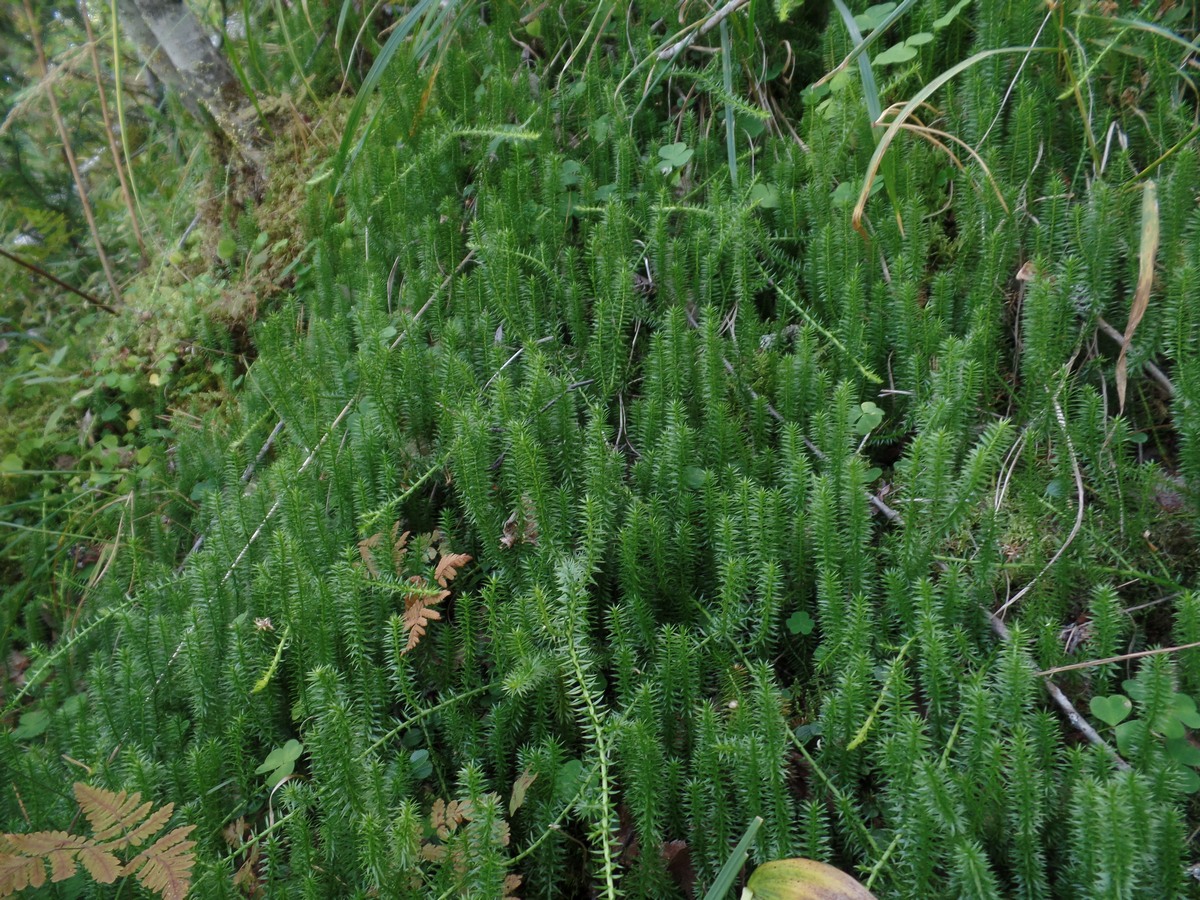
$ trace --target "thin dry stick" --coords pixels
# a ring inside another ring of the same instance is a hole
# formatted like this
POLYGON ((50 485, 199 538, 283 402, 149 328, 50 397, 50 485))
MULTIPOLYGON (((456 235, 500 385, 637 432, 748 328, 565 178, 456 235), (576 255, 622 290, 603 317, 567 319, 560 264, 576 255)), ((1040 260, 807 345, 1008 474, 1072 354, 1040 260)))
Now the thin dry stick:
POLYGON ((716 11, 705 20, 688 35, 658 52, 657 56, 659 60, 667 60, 672 59, 688 48, 695 41, 718 25, 731 14, 747 4, 750 0, 730 0, 725 5, 716 11))
MULTIPOLYGON (((1143 368, 1170 396, 1175 397, 1175 389, 1170 379, 1156 364, 1148 360, 1143 363, 1143 368)), ((1097 321, 1097 329, 1119 344, 1123 344, 1125 337, 1103 318, 1099 317, 1097 321)))
POLYGON ((1055 409, 1056 417, 1063 433, 1070 459, 1077 491, 1076 517, 1072 528, 1067 538, 1038 574, 1016 594, 1011 597, 1001 606, 996 615, 1003 617, 1007 611, 1027 594, 1061 557, 1077 536, 1082 526, 1084 509, 1085 493, 1082 475, 1067 428, 1064 413, 1055 397, 1052 401, 1055 409))
POLYGON ((97 88, 100 111, 106 137, 120 185, 123 199, 129 213, 132 229, 139 248, 141 268, 145 268, 149 261, 147 250, 136 212, 121 155, 118 149, 102 78, 96 44, 85 1, 79 0, 80 17, 83 21, 88 39, 87 44, 97 88))
MULTIPOLYGON (((86 190, 84 181, 78 166, 53 88, 46 90, 52 114, 89 228, 99 258, 114 301, 120 302, 121 297, 111 265, 100 238, 98 228, 86 190)), ((29 21, 30 34, 35 47, 41 77, 45 77, 49 70, 37 20, 29 0, 24 0, 24 8, 29 21)))
MULTIPOLYGON (((1130 765, 1105 741, 1076 709, 1069 699, 1053 681, 1046 677, 1044 684, 1047 690, 1073 726, 1092 744, 1106 751, 1120 769, 1130 770, 1130 765)), ((993 629, 1006 643, 1011 640, 1011 634, 1003 622, 995 615, 989 612, 988 616, 993 629)))
POLYGON ((1073 664, 1055 667, 1038 672, 1038 676, 1047 676, 1056 673, 1094 667, 1119 662, 1180 651, 1200 647, 1200 641, 1187 644, 1164 648, 1159 648, 1073 664))
POLYGON ((47 271, 0 248, 0 257, 5 258, 50 281, 60 287, 80 297, 89 303, 111 314, 117 314, 116 309, 88 293, 79 289, 60 279, 47 271))

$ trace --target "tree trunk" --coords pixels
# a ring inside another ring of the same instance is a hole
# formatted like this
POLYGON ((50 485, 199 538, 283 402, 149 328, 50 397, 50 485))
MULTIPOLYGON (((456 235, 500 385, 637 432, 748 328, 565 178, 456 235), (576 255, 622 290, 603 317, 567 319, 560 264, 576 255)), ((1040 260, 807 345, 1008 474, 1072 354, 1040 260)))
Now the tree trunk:
POLYGON ((123 28, 137 46, 146 63, 160 80, 179 93, 189 111, 203 120, 216 139, 225 141, 257 175, 262 170, 261 136, 253 119, 245 113, 249 104, 231 67, 221 52, 212 43, 196 17, 184 0, 117 0, 123 28))

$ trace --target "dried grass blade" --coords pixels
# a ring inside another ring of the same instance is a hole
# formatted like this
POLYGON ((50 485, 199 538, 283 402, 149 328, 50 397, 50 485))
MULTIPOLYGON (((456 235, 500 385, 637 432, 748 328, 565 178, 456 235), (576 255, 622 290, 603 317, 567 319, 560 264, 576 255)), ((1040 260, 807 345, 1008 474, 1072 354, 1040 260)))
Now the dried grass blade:
POLYGON ((1127 387, 1127 354, 1133 337, 1148 306, 1153 283, 1155 262, 1159 246, 1160 230, 1156 183, 1151 180, 1146 182, 1143 193, 1141 232, 1139 251, 1139 273, 1133 301, 1116 365, 1116 385, 1118 397, 1118 410, 1122 411, 1125 404, 1127 387))
POLYGON ((1047 48, 1025 47, 1006 47, 984 50, 955 65, 933 79, 906 103, 897 115, 889 123, 876 145, 874 153, 868 165, 862 189, 852 214, 852 223, 856 231, 866 239, 867 235, 862 222, 871 184, 890 145, 909 117, 946 83, 985 59, 1003 54, 1045 52, 1047 48))

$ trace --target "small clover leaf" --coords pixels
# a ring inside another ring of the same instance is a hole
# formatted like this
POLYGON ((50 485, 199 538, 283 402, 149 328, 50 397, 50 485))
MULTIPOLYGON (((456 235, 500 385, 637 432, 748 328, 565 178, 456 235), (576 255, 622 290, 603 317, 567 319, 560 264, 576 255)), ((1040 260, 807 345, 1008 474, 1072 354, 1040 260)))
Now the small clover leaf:
POLYGON ((755 202, 760 206, 767 209, 779 208, 779 192, 776 185, 767 183, 758 183, 751 188, 750 195, 751 201, 755 202))
POLYGON ((1169 704, 1169 714, 1179 721, 1184 726, 1194 729, 1200 728, 1200 714, 1197 710, 1196 704, 1193 698, 1185 694, 1174 693, 1169 704))
POLYGON ((583 773, 583 763, 577 759, 573 759, 566 762, 561 766, 556 774, 554 792, 556 799, 562 802, 571 801, 579 788, 579 782, 583 773))
POLYGON ((1179 779, 1179 784, 1181 792, 1187 794, 1193 794, 1200 790, 1200 777, 1195 770, 1188 768, 1180 768, 1177 772, 1179 779))
POLYGON ((801 610, 794 613, 786 620, 786 625, 791 634, 807 635, 811 634, 815 627, 815 622, 807 612, 801 610))
POLYGON ((1142 747, 1148 734, 1148 730, 1144 721, 1140 719, 1135 719, 1123 722, 1114 729, 1114 733, 1119 751, 1123 756, 1131 756, 1137 748, 1142 747))
POLYGON ((948 26, 956 19, 959 14, 971 4, 971 0, 961 0, 957 4, 948 11, 941 17, 932 23, 932 27, 936 30, 940 30, 948 26))
POLYGON ((873 60, 874 64, 881 66, 894 65, 910 61, 917 56, 917 50, 906 42, 894 45, 876 56, 873 60))
POLYGON ((605 143, 612 131, 612 120, 610 115, 606 114, 601 116, 590 124, 588 129, 590 137, 597 143, 605 143))
POLYGON ((578 161, 572 160, 566 160, 563 164, 560 170, 559 178, 560 186, 564 189, 579 185, 582 179, 582 166, 578 161))
POLYGON ((693 156, 694 150, 688 147, 685 142, 678 142, 666 145, 659 148, 658 154, 662 161, 660 171, 664 174, 670 174, 671 170, 682 168, 693 156))
POLYGON ((273 788, 294 772, 295 763, 304 751, 304 745, 294 739, 290 739, 282 747, 272 750, 263 763, 255 770, 255 774, 266 775, 268 787, 273 788))
POLYGON ((1095 696, 1090 701, 1090 710, 1095 717, 1109 726, 1115 727, 1127 718, 1132 711, 1132 703, 1129 698, 1123 695, 1114 695, 1109 697, 1095 696))
POLYGON ((410 763, 412 767, 412 773, 417 780, 423 780, 427 778, 432 774, 433 768, 428 749, 417 749, 410 756, 410 763))
POLYGON ((865 436, 879 426, 884 416, 883 410, 870 400, 851 408, 850 415, 850 426, 860 435, 865 436))
POLYGON ((1182 765, 1195 767, 1200 765, 1200 748, 1185 738, 1165 740, 1164 747, 1167 755, 1182 765))
POLYGON ((822 724, 818 721, 799 725, 794 732, 796 739, 803 743, 815 737, 821 736, 823 732, 822 724))
POLYGON ((894 1, 871 6, 862 13, 854 16, 854 21, 863 32, 871 32, 880 26, 897 5, 894 1))

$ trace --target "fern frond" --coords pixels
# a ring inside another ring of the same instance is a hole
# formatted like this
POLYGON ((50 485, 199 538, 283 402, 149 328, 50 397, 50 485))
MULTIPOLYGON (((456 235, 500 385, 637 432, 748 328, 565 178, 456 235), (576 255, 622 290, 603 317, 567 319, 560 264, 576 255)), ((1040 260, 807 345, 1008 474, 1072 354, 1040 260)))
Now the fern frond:
POLYGON ((184 840, 195 826, 183 826, 172 831, 124 865, 112 851, 139 845, 161 830, 173 813, 174 805, 169 803, 155 811, 151 802, 141 803, 141 793, 113 792, 78 782, 73 786, 80 806, 95 834, 91 838, 55 831, 0 835, 0 897, 28 887, 41 887, 46 881, 46 863, 50 868, 50 881, 55 883, 71 879, 80 863, 96 883, 111 884, 120 876, 132 874, 149 864, 150 876, 137 875, 143 884, 170 900, 181 900, 187 894, 195 842, 184 840))
POLYGON ((135 875, 146 889, 159 893, 166 900, 184 900, 189 889, 194 858, 193 850, 197 842, 186 839, 195 826, 189 825, 172 830, 134 857, 122 870, 123 875, 135 875))

